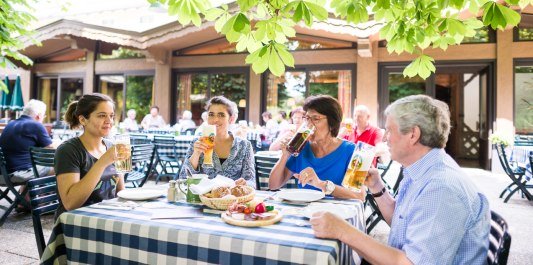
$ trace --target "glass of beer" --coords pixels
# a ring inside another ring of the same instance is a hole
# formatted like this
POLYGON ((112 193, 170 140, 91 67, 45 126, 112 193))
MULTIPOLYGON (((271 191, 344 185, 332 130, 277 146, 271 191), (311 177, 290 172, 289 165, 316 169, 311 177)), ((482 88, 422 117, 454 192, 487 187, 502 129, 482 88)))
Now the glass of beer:
POLYGON ((357 142, 356 147, 351 157, 349 165, 344 177, 342 184, 343 187, 347 188, 356 192, 360 192, 362 184, 363 185, 373 161, 375 154, 375 150, 374 146, 361 142, 357 142))
POLYGON ((115 155, 117 159, 114 162, 117 173, 127 173, 132 171, 131 147, 131 144, 129 135, 117 135, 114 137, 115 143, 114 142, 115 150, 115 155))
POLYGON ((304 121, 296 132, 296 133, 289 142, 287 149, 293 156, 298 156, 301 151, 305 145, 305 144, 312 133, 314 133, 315 127, 311 125, 304 121))
POLYGON ((216 134, 216 126, 214 125, 206 125, 202 127, 202 135, 199 140, 203 142, 204 144, 208 145, 208 149, 204 152, 203 166, 206 167, 213 167, 213 154, 214 142, 216 134))
POLYGON ((344 120, 344 124, 347 130, 347 131, 352 132, 353 130, 354 123, 353 119, 349 118, 345 118, 344 120))

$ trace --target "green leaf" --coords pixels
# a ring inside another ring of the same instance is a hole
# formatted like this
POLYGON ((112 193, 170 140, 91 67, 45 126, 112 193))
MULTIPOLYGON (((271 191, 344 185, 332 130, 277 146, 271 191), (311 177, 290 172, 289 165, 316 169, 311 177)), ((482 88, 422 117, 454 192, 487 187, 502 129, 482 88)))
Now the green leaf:
POLYGON ((271 47, 270 50, 270 54, 268 66, 269 70, 276 76, 280 76, 285 73, 285 67, 276 50, 271 47))
POLYGON ((309 2, 305 2, 305 4, 308 8, 312 14, 318 21, 322 21, 326 19, 328 17, 328 13, 326 9, 323 7, 313 3, 309 2))
POLYGON ((432 72, 435 72, 434 59, 430 57, 423 54, 422 54, 412 62, 405 68, 403 72, 404 76, 409 77, 413 77, 417 75, 418 75, 424 79, 425 79, 430 76, 432 72))
POLYGON ((258 0, 237 0, 237 4, 238 4, 242 12, 246 12, 247 11, 253 7, 258 3, 258 0))
POLYGON ((209 21, 213 21, 221 16, 225 12, 223 9, 219 8, 214 8, 207 10, 205 14, 205 19, 209 21))
POLYGON ((294 58, 290 52, 288 52, 287 47, 283 45, 276 43, 274 46, 278 53, 278 54, 285 65, 289 66, 294 68, 294 58))
POLYGON ((239 13, 236 18, 233 26, 233 30, 237 32, 240 32, 244 30, 245 28, 250 26, 250 22, 246 16, 242 13, 239 13))

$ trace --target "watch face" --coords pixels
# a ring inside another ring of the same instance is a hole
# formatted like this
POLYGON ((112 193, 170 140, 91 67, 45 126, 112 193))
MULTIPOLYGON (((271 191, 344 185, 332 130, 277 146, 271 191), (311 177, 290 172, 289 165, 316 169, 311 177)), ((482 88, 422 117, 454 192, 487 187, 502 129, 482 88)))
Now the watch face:
POLYGON ((326 192, 328 195, 332 193, 333 192, 335 188, 335 184, 333 182, 329 181, 327 181, 326 186, 326 192))

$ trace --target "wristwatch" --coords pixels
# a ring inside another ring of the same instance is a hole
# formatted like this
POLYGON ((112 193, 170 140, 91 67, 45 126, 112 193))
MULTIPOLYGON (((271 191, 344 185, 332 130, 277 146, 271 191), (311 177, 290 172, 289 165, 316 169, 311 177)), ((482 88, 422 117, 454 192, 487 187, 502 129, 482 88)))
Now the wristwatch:
POLYGON ((328 180, 326 182, 325 190, 325 194, 327 195, 331 195, 334 191, 336 187, 336 185, 332 182, 328 180))

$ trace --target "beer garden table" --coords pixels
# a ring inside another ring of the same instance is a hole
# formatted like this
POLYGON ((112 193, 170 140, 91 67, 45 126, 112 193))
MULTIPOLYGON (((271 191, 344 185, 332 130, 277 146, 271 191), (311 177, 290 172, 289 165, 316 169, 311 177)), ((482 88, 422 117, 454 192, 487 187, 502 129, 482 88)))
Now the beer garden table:
MULTIPOLYGON (((62 214, 54 226, 50 240, 41 259, 41 264, 66 263, 111 264, 133 263, 154 264, 189 264, 194 263, 215 264, 351 264, 360 262, 359 257, 346 245, 336 240, 315 238, 306 218, 301 215, 303 206, 291 205, 276 201, 267 201, 285 213, 282 221, 274 225, 252 228, 234 226, 224 223, 219 214, 211 210, 201 212, 203 218, 187 219, 151 219, 151 215, 159 209, 142 205, 151 203, 178 208, 192 206, 184 202, 166 203, 166 198, 160 198, 158 202, 148 202, 131 210, 104 209, 95 207, 85 207, 62 214)), ((359 229, 365 231, 363 219, 363 203, 358 200, 336 200, 332 198, 325 198, 322 202, 340 203, 354 206, 355 214, 349 221, 359 229)), ((272 193, 258 190, 256 196, 265 198, 272 193)), ((204 206, 194 205, 199 208, 204 206)))

